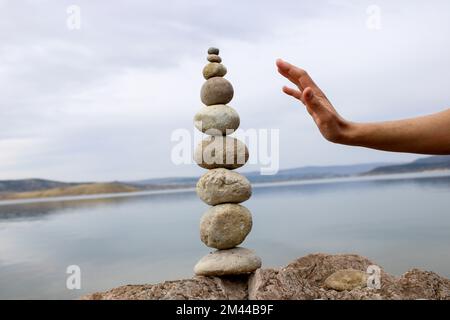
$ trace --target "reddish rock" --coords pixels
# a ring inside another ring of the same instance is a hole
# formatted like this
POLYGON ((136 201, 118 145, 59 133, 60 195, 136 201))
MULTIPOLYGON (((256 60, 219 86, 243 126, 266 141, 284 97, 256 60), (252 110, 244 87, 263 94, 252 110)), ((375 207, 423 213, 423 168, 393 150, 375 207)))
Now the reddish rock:
POLYGON ((450 280, 442 277, 432 272, 413 269, 398 278, 388 274, 381 269, 381 289, 373 289, 368 287, 339 291, 327 289, 324 283, 329 276, 339 270, 351 269, 366 272, 368 266, 376 264, 366 258, 356 255, 338 255, 312 254, 296 260, 284 268, 270 269, 258 269, 251 276, 227 277, 196 277, 186 280, 170 281, 153 285, 142 285, 124 286, 102 293, 96 293, 83 297, 82 299, 205 299, 257 299, 282 300, 329 299, 347 300, 376 299, 435 299, 450 300, 450 280))

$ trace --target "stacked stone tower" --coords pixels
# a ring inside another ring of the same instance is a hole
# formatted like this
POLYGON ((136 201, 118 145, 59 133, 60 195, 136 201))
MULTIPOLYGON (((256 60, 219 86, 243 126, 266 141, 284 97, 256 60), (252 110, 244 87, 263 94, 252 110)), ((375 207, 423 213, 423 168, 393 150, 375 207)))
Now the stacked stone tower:
POLYGON ((205 256, 196 264, 194 271, 196 275, 214 276, 235 275, 253 272, 261 266, 261 259, 251 250, 237 246, 241 244, 252 229, 252 216, 249 210, 240 204, 250 198, 252 191, 250 183, 245 177, 231 170, 241 167, 247 162, 249 156, 247 146, 237 138, 227 136, 234 132, 240 126, 240 119, 238 113, 227 104, 233 99, 234 91, 230 82, 224 78, 227 72, 226 68, 221 62, 218 48, 209 48, 207 57, 208 63, 203 70, 203 75, 206 80, 201 89, 201 99, 205 106, 195 115, 194 122, 196 128, 209 136, 196 147, 194 159, 199 166, 209 170, 199 180, 196 187, 197 194, 204 202, 211 206, 203 215, 200 222, 200 237, 204 244, 217 250, 205 256))

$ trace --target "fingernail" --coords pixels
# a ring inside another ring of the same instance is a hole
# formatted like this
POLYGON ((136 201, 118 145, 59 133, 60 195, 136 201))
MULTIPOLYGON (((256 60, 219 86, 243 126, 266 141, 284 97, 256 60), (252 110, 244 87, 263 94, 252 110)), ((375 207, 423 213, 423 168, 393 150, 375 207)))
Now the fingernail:
POLYGON ((306 92, 306 97, 309 101, 313 96, 313 94, 312 90, 308 90, 310 91, 306 92))

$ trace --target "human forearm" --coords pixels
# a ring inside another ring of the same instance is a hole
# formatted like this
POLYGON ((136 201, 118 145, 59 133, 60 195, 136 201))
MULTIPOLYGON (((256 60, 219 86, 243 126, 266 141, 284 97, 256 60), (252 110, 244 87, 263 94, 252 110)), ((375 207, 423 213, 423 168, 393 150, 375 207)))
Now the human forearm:
POLYGON ((450 109, 432 115, 410 119, 395 121, 375 123, 356 123, 347 121, 341 117, 323 92, 315 83, 306 71, 282 60, 276 60, 279 73, 291 81, 298 88, 283 87, 283 92, 301 101, 305 106, 308 112, 312 117, 324 138, 335 143, 365 147, 388 151, 430 154, 450 154, 450 109))
POLYGON ((349 145, 359 146, 388 151, 428 154, 450 154, 450 108, 445 111, 427 116, 396 121, 373 123, 349 123, 346 127, 341 143, 349 145))

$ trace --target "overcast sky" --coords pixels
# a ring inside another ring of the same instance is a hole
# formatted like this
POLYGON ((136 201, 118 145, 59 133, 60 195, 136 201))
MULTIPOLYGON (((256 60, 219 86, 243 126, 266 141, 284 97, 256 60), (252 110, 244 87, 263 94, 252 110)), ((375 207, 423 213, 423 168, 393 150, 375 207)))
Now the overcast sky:
MULTIPOLYGON (((204 80, 201 71, 206 62, 206 51, 209 46, 218 46, 236 94, 231 104, 240 114, 242 128, 280 129, 280 167, 287 168, 308 165, 325 165, 380 161, 402 161, 414 159, 416 155, 398 154, 334 145, 323 140, 304 108, 291 98, 283 95, 280 89, 287 82, 277 74, 274 61, 280 57, 306 68, 343 116, 354 121, 377 121, 416 116, 439 111, 450 106, 450 1, 264 1, 134 1, 88 1, 0 0, 0 180, 35 177, 72 181, 130 179, 171 176, 199 175, 204 171, 194 165, 173 165, 170 156, 172 147, 171 134, 175 129, 184 128, 194 132, 192 118, 201 106, 199 91, 204 80), (67 7, 74 4, 81 8, 81 28, 73 31, 67 27, 67 7), (367 27, 369 5, 377 5, 381 10, 381 29, 375 30, 367 27)), ((246 170, 258 169, 250 165, 246 170)))

